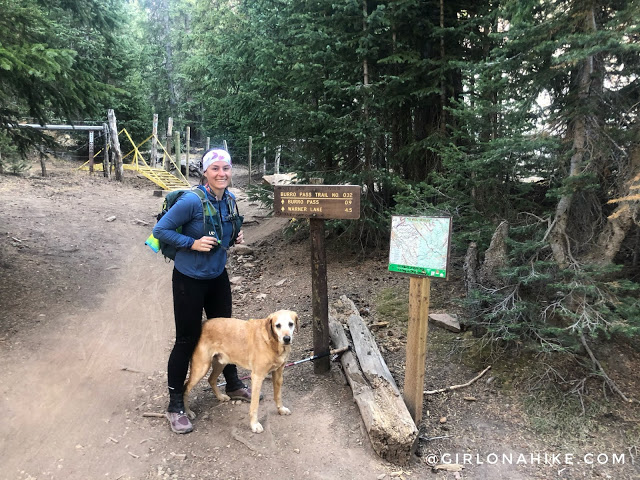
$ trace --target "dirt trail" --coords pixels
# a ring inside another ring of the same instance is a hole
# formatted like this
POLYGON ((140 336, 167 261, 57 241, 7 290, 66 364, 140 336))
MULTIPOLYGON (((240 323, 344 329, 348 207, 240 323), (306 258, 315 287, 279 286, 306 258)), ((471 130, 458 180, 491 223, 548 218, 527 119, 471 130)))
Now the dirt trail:
MULTIPOLYGON (((159 202, 148 190, 126 188, 83 173, 60 172, 50 179, 33 181, 9 177, 0 190, 0 195, 5 202, 14 197, 11 230, 2 233, 21 242, 16 248, 5 242, 3 260, 13 272, 21 271, 17 257, 36 256, 35 264, 26 269, 34 274, 14 289, 23 308, 3 312, 6 333, 0 344, 0 383, 2 387, 0 438, 3 466, 0 478, 15 479, 268 478, 374 478, 390 469, 368 448, 349 391, 338 376, 311 378, 307 388, 298 389, 285 379, 284 399, 294 415, 280 418, 275 411, 270 382, 265 383, 266 397, 260 412, 266 432, 258 436, 249 432, 246 404, 218 404, 211 392, 201 388, 193 409, 200 412, 194 433, 182 437, 171 433, 164 419, 142 417, 143 411, 163 412, 166 405, 166 363, 173 335, 170 277, 172 267, 142 244, 151 227, 135 224, 140 220, 151 224, 159 202), (45 255, 41 248, 43 231, 60 243, 47 240, 48 248, 72 251, 72 256, 45 255), (43 223, 40 229, 34 222, 34 203, 43 223), (42 304, 28 303, 33 291, 42 304), (118 217, 112 223, 104 220, 110 215, 118 217), (70 275, 58 276, 60 270, 70 275)), ((265 229, 249 221, 244 236, 254 242, 278 227, 271 220, 265 229)), ((306 373, 313 375, 310 363, 306 373)))

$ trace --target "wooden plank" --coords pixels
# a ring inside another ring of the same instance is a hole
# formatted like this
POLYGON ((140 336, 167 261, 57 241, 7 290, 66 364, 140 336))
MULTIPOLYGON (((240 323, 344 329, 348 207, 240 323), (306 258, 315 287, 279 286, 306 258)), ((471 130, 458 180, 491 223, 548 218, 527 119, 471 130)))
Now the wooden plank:
POLYGON ((352 185, 315 185, 274 185, 274 215, 293 218, 343 219, 358 219, 360 215, 360 195, 361 187, 352 185))
POLYGON ((409 322, 407 336, 406 359, 404 394, 405 403, 415 422, 418 423, 422 417, 423 398, 428 330, 428 315, 430 296, 430 277, 411 277, 410 279, 409 298, 409 322))
MULTIPOLYGON (((312 299, 314 355, 321 355, 329 352, 328 306, 326 255, 324 240, 324 220, 311 219, 310 224, 312 267, 312 299)), ((330 360, 328 356, 320 359, 314 362, 314 374, 323 373, 330 370, 330 360)))

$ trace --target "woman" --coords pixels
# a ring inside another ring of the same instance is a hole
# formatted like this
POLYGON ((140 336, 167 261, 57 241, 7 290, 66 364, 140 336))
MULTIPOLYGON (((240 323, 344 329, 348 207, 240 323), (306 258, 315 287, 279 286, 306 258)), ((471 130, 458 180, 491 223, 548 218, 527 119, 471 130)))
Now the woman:
MULTIPOLYGON (((184 411, 183 390, 191 356, 200 337, 203 308, 207 318, 222 317, 231 317, 232 303, 230 283, 226 269, 227 249, 235 243, 243 243, 243 233, 240 229, 242 218, 238 215, 233 194, 228 191, 232 175, 231 157, 225 150, 211 149, 202 156, 202 167, 204 186, 197 187, 204 190, 216 212, 208 211, 210 218, 205 222, 202 201, 197 194, 184 193, 154 227, 153 234, 158 240, 175 245, 177 249, 172 279, 176 338, 168 363, 169 404, 166 415, 174 432, 182 434, 192 431, 193 426, 184 411), (181 232, 176 231, 181 226, 181 232)), ((238 379, 236 365, 227 365, 223 372, 227 383, 225 392, 233 399, 251 401, 251 390, 238 379)))

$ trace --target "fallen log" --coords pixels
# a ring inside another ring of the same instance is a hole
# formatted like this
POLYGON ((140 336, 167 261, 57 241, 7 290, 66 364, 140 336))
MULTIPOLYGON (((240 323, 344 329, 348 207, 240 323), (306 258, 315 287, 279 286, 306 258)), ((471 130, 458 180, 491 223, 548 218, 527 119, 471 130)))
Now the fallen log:
MULTIPOLYGON (((388 461, 399 464, 407 464, 418 443, 418 431, 397 387, 371 335, 351 301, 343 296, 341 300, 344 306, 353 307, 348 319, 352 336, 355 332, 354 351, 346 351, 340 359, 343 370, 354 395, 354 399, 359 409, 373 449, 379 456, 388 461)), ((344 348, 350 344, 342 324, 336 319, 337 315, 334 309, 329 315, 329 333, 335 348, 344 348)))

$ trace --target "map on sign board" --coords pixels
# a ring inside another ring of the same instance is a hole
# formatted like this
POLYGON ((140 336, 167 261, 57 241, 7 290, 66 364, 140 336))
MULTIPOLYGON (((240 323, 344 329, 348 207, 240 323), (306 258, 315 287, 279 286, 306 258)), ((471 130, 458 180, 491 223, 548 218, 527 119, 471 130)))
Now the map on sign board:
POLYGON ((440 278, 446 278, 450 243, 451 221, 450 217, 425 217, 393 216, 392 221, 389 263, 389 271, 440 278))

